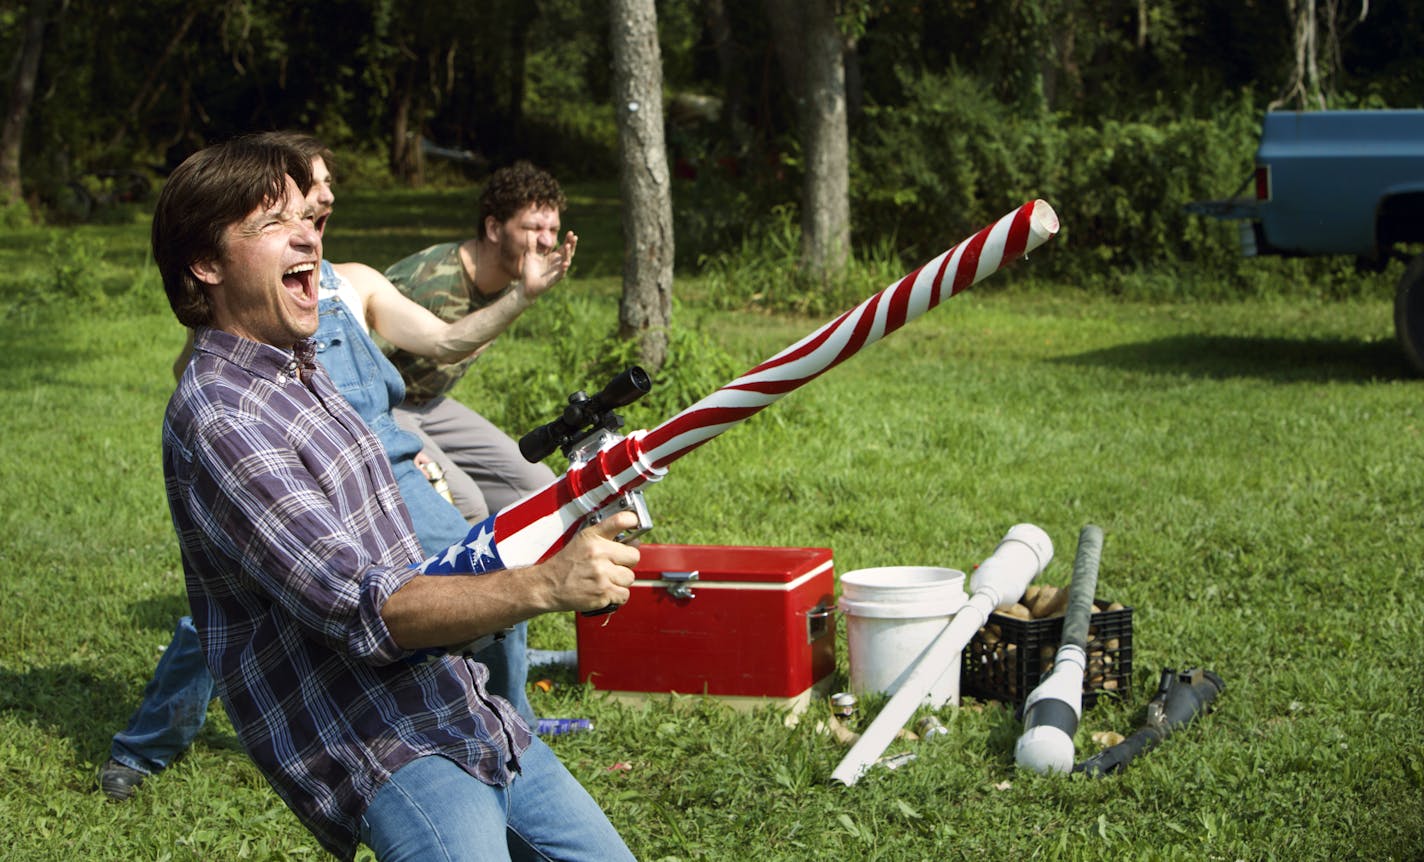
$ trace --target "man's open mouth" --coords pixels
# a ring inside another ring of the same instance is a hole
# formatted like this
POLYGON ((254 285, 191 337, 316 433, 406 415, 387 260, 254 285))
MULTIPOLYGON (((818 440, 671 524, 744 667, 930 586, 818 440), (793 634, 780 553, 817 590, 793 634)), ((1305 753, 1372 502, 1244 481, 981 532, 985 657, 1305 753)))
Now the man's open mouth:
POLYGON ((283 273, 283 283, 288 289, 304 298, 310 298, 315 295, 314 284, 316 266, 312 263, 303 263, 290 268, 283 273))

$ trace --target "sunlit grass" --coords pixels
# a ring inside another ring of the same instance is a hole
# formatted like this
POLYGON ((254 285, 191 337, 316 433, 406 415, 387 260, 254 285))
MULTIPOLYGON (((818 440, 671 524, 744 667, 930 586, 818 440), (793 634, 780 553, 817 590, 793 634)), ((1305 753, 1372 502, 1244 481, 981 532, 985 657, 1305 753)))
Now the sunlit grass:
MULTIPOLYGON (((592 717, 595 732, 552 740, 555 749, 600 802, 640 859, 1338 859, 1418 859, 1424 852, 1424 662, 1420 653, 1424 400, 1391 339, 1389 298, 1325 302, 1126 303, 1049 285, 966 293, 678 462, 647 494, 657 526, 649 541, 832 547, 838 571, 887 563, 973 567, 1014 522, 1037 522, 1056 540, 1058 557, 1042 579, 1066 584, 1078 528, 1097 522, 1107 533, 1098 592, 1134 606, 1134 697, 1090 710, 1076 740, 1082 757, 1095 730, 1131 731, 1162 667, 1207 666, 1227 682, 1215 710, 1116 777, 1095 781, 1023 776, 1012 769, 1013 711, 992 705, 940 712, 953 734, 933 744, 895 743, 919 758, 896 772, 876 771, 851 790, 825 783, 844 750, 807 720, 792 730, 771 710, 747 715, 695 697, 654 699, 645 709, 620 705, 554 671, 552 691, 530 691, 541 715, 592 717)), ((308 859, 321 852, 246 760, 217 704, 191 753, 122 806, 97 794, 93 774, 136 702, 185 599, 159 472, 158 431, 180 334, 163 309, 26 313, 2 328, 0 535, 0 821, 11 825, 0 859, 308 859)), ((815 328, 822 320, 689 309, 718 343, 750 367, 815 328)), ((545 357, 533 326, 476 365, 492 378, 545 357)), ((537 620, 534 647, 573 648, 572 618, 537 620)), ((458 394, 495 416, 500 396, 471 376, 458 394)), ((616 281, 589 278, 611 305, 589 328, 599 334, 612 318, 616 281)), ((435 201, 429 225, 457 230, 453 205, 435 201)), ((626 412, 634 429, 661 421, 635 405, 626 412)), ((38 273, 52 263, 2 245, 38 273)), ((848 664, 842 634, 836 684, 845 685, 848 664)))

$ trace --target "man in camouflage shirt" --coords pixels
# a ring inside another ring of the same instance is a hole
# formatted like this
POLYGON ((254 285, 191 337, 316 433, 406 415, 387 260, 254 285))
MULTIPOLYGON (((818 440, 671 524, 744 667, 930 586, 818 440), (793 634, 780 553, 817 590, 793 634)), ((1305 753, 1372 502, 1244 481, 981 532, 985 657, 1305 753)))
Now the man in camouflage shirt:
MULTIPOLYGON (((523 160, 494 172, 481 193, 477 211, 478 235, 467 240, 433 245, 390 266, 384 275, 402 293, 446 321, 454 321, 491 304, 513 290, 531 302, 564 276, 574 255, 577 238, 570 230, 559 244, 560 214, 567 201, 554 177, 523 160)), ((382 349, 400 371, 406 385, 406 400, 394 413, 398 424, 424 438, 449 477, 453 501, 467 520, 474 524, 554 480, 553 472, 542 464, 529 464, 519 452, 516 441, 474 411, 448 395, 483 349, 451 364, 420 357, 378 340, 382 349)))

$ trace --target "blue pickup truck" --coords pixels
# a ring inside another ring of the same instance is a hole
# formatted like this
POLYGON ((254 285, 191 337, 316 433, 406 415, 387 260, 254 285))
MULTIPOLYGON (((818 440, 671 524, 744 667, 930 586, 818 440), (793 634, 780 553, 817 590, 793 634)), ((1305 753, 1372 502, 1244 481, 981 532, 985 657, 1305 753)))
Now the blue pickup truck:
MULTIPOLYGON (((1381 267, 1393 257, 1407 257, 1405 245, 1424 242, 1424 110, 1373 110, 1361 111, 1267 112, 1252 174, 1244 185, 1253 194, 1220 201, 1195 202, 1188 207, 1192 212, 1217 218, 1240 220, 1243 252, 1247 255, 1353 255, 1362 266, 1381 267)), ((1424 374, 1424 254, 1411 259, 1398 285, 1395 303, 1395 326, 1398 339, 1414 369, 1424 374)))

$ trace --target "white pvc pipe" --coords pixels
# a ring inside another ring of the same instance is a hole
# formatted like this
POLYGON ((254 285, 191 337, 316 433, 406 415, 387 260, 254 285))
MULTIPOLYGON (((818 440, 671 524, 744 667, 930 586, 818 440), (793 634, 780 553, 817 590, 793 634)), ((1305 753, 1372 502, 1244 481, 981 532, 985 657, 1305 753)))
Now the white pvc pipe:
POLYGON ((1060 647, 1056 653, 1052 670, 1027 697, 1023 708, 1024 730, 1015 746, 1015 759, 1018 766, 1041 774, 1071 772, 1074 764, 1074 738, 1082 713, 1083 678, 1087 662, 1086 654, 1103 537, 1101 528, 1089 523, 1080 533, 1060 647))
POLYGON ((1086 662, 1085 652, 1079 645, 1072 644, 1060 647, 1056 654, 1052 671, 1033 691, 1026 700, 1024 708, 1026 726, 1015 746, 1016 766, 1044 774, 1052 772, 1069 773, 1073 769, 1075 749, 1073 735, 1081 718, 1083 678, 1086 662), (1041 721, 1034 721, 1035 709, 1041 702, 1054 711, 1041 721))
POLYGON ((991 556, 975 570, 970 579, 972 594, 968 601, 917 658, 898 689, 832 773, 831 780, 850 786, 877 760, 939 679, 953 664, 960 662, 963 650, 996 607, 1005 609, 1018 601, 1032 579, 1042 572, 1053 556, 1052 542, 1043 530, 1031 524, 1018 524, 1010 529, 991 556))

